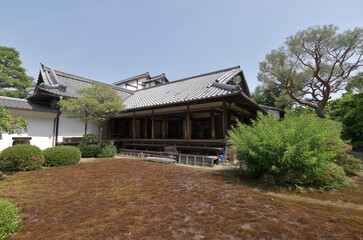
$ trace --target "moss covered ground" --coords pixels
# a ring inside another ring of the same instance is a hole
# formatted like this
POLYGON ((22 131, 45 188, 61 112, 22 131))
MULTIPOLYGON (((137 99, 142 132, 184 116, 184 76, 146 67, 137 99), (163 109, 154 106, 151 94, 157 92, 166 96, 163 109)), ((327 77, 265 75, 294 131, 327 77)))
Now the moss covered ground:
POLYGON ((321 193, 315 191, 294 197, 300 193, 280 190, 276 192, 256 186, 239 178, 234 170, 221 171, 144 162, 130 159, 103 159, 105 160, 87 163, 13 174, 5 181, 0 181, 0 198, 12 199, 22 208, 23 222, 21 227, 11 239, 191 239, 363 239, 363 217, 362 184, 351 185, 352 190, 336 190, 335 195, 328 191, 321 193), (336 198, 338 192, 345 197, 336 198), (306 201, 312 199, 317 201, 306 201))

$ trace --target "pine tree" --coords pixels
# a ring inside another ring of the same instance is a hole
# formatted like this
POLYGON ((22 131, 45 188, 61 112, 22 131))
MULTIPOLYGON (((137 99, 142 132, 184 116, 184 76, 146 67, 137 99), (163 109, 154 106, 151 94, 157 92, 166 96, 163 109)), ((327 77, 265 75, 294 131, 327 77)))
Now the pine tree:
POLYGON ((20 66, 22 62, 19 58, 20 54, 15 48, 0 46, 0 96, 5 96, 21 98, 26 96, 28 92, 27 93, 27 88, 32 87, 34 79, 26 74, 26 70, 20 66))

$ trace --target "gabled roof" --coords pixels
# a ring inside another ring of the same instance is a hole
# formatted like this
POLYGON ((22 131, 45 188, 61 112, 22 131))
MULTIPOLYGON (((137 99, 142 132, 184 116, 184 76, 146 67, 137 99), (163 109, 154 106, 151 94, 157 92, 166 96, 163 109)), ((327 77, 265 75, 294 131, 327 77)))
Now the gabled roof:
POLYGON ((155 86, 156 87, 145 88, 137 91, 131 96, 125 100, 126 110, 131 110, 171 104, 179 103, 197 100, 213 98, 221 96, 235 95, 240 93, 245 99, 250 100, 248 88, 241 89, 238 85, 227 84, 232 78, 238 75, 242 76, 242 85, 247 85, 244 78, 243 73, 239 66, 225 69, 191 77, 155 86))
POLYGON ((166 83, 167 82, 168 82, 170 81, 166 78, 165 73, 162 73, 162 74, 152 77, 149 79, 144 81, 143 83, 146 83, 158 80, 160 80, 164 79, 166 83))
POLYGON ((91 87, 95 83, 105 84, 107 85, 117 92, 118 95, 123 99, 125 99, 133 94, 133 91, 128 90, 117 86, 90 79, 79 76, 61 71, 50 67, 43 64, 42 65, 39 76, 37 85, 34 94, 27 98, 31 99, 33 95, 40 91, 45 92, 56 95, 66 97, 76 98, 82 96, 76 92, 78 90, 83 89, 91 87))
MULTIPOLYGON (((104 83, 61 71, 49 67, 42 64, 42 68, 40 72, 37 85, 34 93, 27 99, 40 99, 41 96, 58 96, 76 98, 80 97, 77 90, 91 87, 95 83, 105 84, 109 86, 117 92, 119 96, 123 99, 126 106, 126 110, 135 110, 173 104, 209 99, 219 97, 237 95, 242 97, 243 99, 262 111, 266 111, 253 101, 250 97, 249 89, 242 70, 238 66, 190 77, 150 87, 135 91, 128 90, 118 86, 104 83), (235 76, 239 82, 234 83, 235 76)), ((166 76, 162 74, 153 78, 162 78, 166 76)))
POLYGON ((149 74, 149 72, 148 72, 132 77, 122 80, 121 80, 112 84, 116 85, 120 85, 119 84, 133 80, 142 79, 144 78, 149 79, 151 78, 149 74))
POLYGON ((53 112, 55 113, 59 111, 57 110, 52 108, 41 104, 30 101, 26 99, 21 99, 9 97, 0 96, 0 106, 2 106, 6 108, 16 109, 20 109, 36 111, 47 112, 53 112))

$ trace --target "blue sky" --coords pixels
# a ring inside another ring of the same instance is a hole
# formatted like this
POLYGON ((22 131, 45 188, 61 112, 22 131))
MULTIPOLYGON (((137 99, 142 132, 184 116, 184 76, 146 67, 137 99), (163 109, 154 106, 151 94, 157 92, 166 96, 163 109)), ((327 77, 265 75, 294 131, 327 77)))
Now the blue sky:
POLYGON ((257 86, 258 63, 264 60, 265 55, 282 44, 287 37, 312 25, 335 24, 342 30, 363 27, 363 0, 305 0, 301 1, 285 0, 207 0, 136 0, 132 1, 100 0, 64 0, 60 1, 40 0, 0 0, 0 45, 14 47, 20 52, 23 65, 31 76, 37 78, 41 62, 57 69, 109 83, 147 72, 154 76, 164 72, 169 80, 173 80, 229 67, 240 65, 244 72, 251 90, 257 86))

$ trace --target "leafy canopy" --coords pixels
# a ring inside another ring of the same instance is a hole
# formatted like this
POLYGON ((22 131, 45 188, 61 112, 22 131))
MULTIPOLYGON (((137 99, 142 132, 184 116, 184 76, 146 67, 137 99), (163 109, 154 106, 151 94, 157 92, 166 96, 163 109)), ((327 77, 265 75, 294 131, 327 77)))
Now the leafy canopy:
POLYGON ((289 37, 280 48, 271 51, 260 64, 260 71, 258 75, 258 80, 265 84, 277 84, 284 89, 291 98, 298 103, 315 109, 319 117, 325 117, 325 113, 324 109, 331 93, 339 91, 348 80, 350 75, 363 65, 363 29, 358 27, 352 30, 347 30, 341 33, 337 33, 338 27, 331 25, 326 25, 322 26, 314 26, 298 32, 294 35, 289 37))
POLYGON ((86 122, 90 121, 96 123, 99 128, 99 135, 101 140, 102 125, 107 121, 113 117, 121 113, 124 109, 124 105, 122 100, 112 88, 104 84, 100 84, 96 83, 92 87, 76 91, 84 96, 77 99, 64 99, 59 102, 61 109, 66 111, 67 117, 74 118, 79 118, 81 121, 86 122))
POLYGON ((363 141, 363 92, 356 94, 345 94, 340 98, 329 102, 327 106, 327 110, 329 117, 335 120, 339 121, 343 123, 343 129, 342 138, 344 139, 351 140, 354 146, 356 142, 363 141))
POLYGON ((0 106, 0 131, 10 134, 14 134, 15 133, 20 134, 21 132, 21 130, 27 131, 27 130, 29 126, 28 122, 25 120, 20 118, 16 118, 8 111, 4 108, 5 107, 0 106))
POLYGON ((26 70, 21 66, 22 62, 19 58, 20 53, 13 48, 2 46, 0 46, 0 96, 6 96, 20 98, 26 96, 28 92, 27 89, 33 85, 33 81, 34 79, 26 74, 26 70))
POLYGON ((360 73, 350 81, 348 82, 346 88, 345 86, 345 90, 348 92, 346 93, 363 93, 363 73, 360 73))
POLYGON ((288 107, 292 105, 292 101, 291 98, 286 98, 286 95, 284 95, 284 91, 281 87, 276 84, 275 84, 269 83, 271 84, 266 84, 257 86, 251 96, 254 101, 259 104, 267 106, 275 107, 284 108, 288 107))

